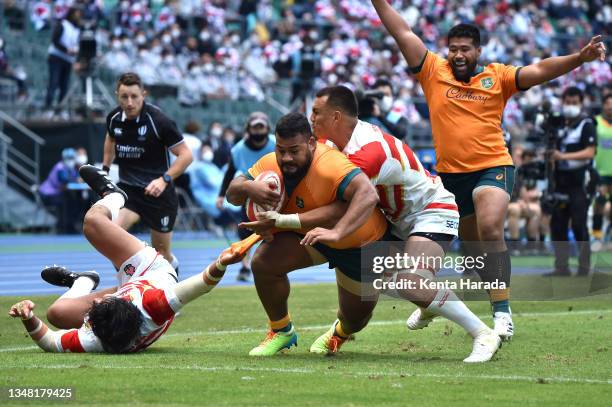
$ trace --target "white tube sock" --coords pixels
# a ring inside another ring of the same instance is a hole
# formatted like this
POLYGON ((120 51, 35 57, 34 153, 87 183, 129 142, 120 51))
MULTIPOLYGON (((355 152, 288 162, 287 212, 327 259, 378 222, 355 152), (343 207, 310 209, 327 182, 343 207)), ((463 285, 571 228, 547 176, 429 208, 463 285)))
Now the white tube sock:
POLYGON ((203 272, 177 283, 174 287, 174 292, 180 302, 184 305, 193 300, 211 291, 217 284, 221 278, 216 278, 210 275, 208 266, 203 272))
POLYGON ((122 194, 115 192, 107 195, 101 199, 96 202, 93 206, 99 205, 104 207, 108 209, 111 213, 111 219, 114 223, 117 217, 118 217, 119 211, 125 204, 125 199, 122 194))
POLYGON ((463 302, 457 297, 453 291, 446 289, 442 289, 437 292, 435 297, 431 304, 425 309, 429 312, 443 317, 456 323, 462 327, 474 338, 482 331, 489 329, 476 315, 471 312, 463 302))
POLYGON ((83 296, 90 294, 94 286, 94 282, 91 278, 87 277, 78 277, 74 282, 71 288, 60 297, 60 299, 75 298, 83 296))

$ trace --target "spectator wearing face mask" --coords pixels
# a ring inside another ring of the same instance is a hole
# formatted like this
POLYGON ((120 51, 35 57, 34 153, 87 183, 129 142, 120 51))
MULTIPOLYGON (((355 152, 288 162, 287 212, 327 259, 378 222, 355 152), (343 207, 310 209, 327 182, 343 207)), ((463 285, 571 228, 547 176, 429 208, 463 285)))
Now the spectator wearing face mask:
POLYGON ((236 133, 235 131, 232 127, 228 126, 224 128, 222 137, 225 142, 231 146, 235 145, 236 139, 236 133))
POLYGON ((391 134, 391 131, 385 124, 381 119, 383 115, 380 105, 381 103, 381 99, 374 97, 364 95, 364 96, 358 98, 358 108, 359 114, 358 118, 361 120, 376 126, 380 128, 385 133, 391 134))
MULTIPOLYGON (((201 128, 200 124, 195 121, 189 121, 185 126, 182 135, 187 147, 191 150, 193 158, 193 163, 189 166, 187 171, 177 177, 174 181, 175 186, 181 188, 193 199, 193 194, 190 186, 191 184, 191 168, 199 159, 201 155, 200 152, 202 145, 202 141, 199 135, 201 128)), ((171 165, 176 160, 175 156, 171 154, 170 159, 171 165)))
POLYGON ((62 152, 62 160, 56 163, 45 180, 40 186, 38 192, 43 202, 47 207, 52 208, 57 219, 56 226, 58 233, 76 233, 75 225, 76 221, 74 211, 70 211, 67 192, 68 184, 78 181, 77 153, 74 148, 65 148, 62 152))
POLYGON ((103 66, 107 67, 107 68, 119 71, 124 71, 131 67, 133 61, 131 60, 125 45, 121 38, 117 37, 112 37, 110 41, 110 49, 104 55, 101 62, 103 66))
POLYGON ((181 82, 178 89, 178 100, 182 107, 193 107, 201 105, 206 101, 205 95, 203 93, 203 80, 200 67, 194 62, 189 62, 187 69, 187 73, 181 82))
POLYGON ((192 120, 187 123, 184 128, 183 135, 186 145, 191 149, 195 162, 200 155, 200 151, 202 146, 202 141, 199 135, 201 128, 200 124, 197 122, 192 120))
POLYGON ((229 161, 229 157, 232 145, 227 143, 223 138, 223 133, 224 129, 222 124, 216 121, 211 123, 209 127, 208 136, 208 140, 214 152, 213 163, 221 168, 229 161))
MULTIPOLYGON (((267 154, 274 151, 275 147, 275 138, 271 133, 271 127, 267 114, 260 112, 253 112, 249 117, 245 128, 246 132, 245 137, 232 148, 229 162, 217 200, 217 208, 223 207, 226 192, 230 183, 236 176, 246 174, 249 168, 262 157, 267 154)), ((243 260, 243 265, 238 276, 238 281, 247 281, 249 277, 250 273, 249 263, 250 259, 248 255, 243 260)), ((240 240, 249 236, 251 232, 245 229, 238 229, 240 240)), ((249 221, 248 220, 244 206, 241 208, 239 222, 249 221)))
POLYGON ((383 125, 389 130, 391 135, 401 140, 405 140, 408 134, 409 123, 407 118, 402 115, 402 107, 397 105, 394 98, 392 84, 386 79, 382 78, 377 80, 374 85, 374 89, 382 93, 383 96, 379 104, 380 110, 380 114, 378 118, 383 125))
POLYGON ((88 155, 87 150, 83 147, 78 147, 77 149, 76 147, 75 165, 77 169, 84 165, 88 163, 88 155))
POLYGON ((220 218, 223 210, 216 205, 217 197, 223 181, 224 173, 213 162, 214 153, 211 144, 206 142, 202 144, 197 156, 199 160, 193 163, 189 170, 191 190, 195 199, 198 204, 212 220, 216 220, 220 218))

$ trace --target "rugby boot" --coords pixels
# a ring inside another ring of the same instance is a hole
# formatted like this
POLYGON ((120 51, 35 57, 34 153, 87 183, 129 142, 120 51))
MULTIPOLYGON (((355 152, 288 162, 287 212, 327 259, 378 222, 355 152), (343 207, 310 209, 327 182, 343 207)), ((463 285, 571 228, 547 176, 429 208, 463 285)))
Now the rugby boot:
POLYGON ((92 290, 95 290, 99 284, 100 278, 98 273, 94 271, 77 272, 73 272, 62 266, 58 266, 57 265, 45 267, 41 272, 41 276, 43 280, 52 285, 71 288, 75 280, 81 277, 86 277, 91 279, 94 283, 92 290))
POLYGON ((310 348, 310 352, 320 354, 333 355, 337 353, 342 344, 350 338, 343 338, 337 335, 335 331, 336 324, 339 322, 336 320, 330 329, 314 341, 310 348))
POLYGON ((87 164, 79 167, 79 174, 81 177, 91 188, 95 192, 101 197, 114 192, 120 193, 127 202, 128 197, 126 193, 115 184, 111 180, 106 172, 92 165, 87 164))
POLYGON ((256 347, 249 352, 249 356, 272 356, 284 349, 289 349, 293 346, 297 346, 297 341, 298 337, 293 326, 292 326, 289 332, 275 332, 271 330, 268 332, 266 338, 256 347))

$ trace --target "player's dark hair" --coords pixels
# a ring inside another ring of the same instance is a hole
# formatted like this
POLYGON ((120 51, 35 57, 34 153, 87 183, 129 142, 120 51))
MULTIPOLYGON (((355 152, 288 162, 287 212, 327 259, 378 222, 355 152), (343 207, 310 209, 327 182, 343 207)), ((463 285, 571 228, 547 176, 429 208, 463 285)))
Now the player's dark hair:
POLYGON ((276 136, 282 139, 288 139, 300 135, 308 139, 313 136, 310 124, 305 115, 295 112, 287 114, 280 118, 276 124, 276 136))
POLYGON ((99 338, 105 351, 112 353, 126 353, 134 343, 139 334, 143 320, 140 312, 136 306, 130 302, 117 297, 108 297, 101 301, 93 304, 89 311, 88 318, 94 335, 99 338))
POLYGON ((602 97, 602 103, 600 104, 604 105, 608 100, 612 98, 612 93, 609 93, 602 97))
POLYGON ((481 42, 481 38, 479 29, 475 25, 462 23, 455 26, 451 28, 448 34, 447 39, 449 43, 452 38, 472 38, 473 44, 476 48, 480 47, 481 42))
POLYGON ((118 78, 117 83, 116 90, 117 88, 118 90, 121 85, 128 86, 136 85, 140 88, 142 89, 143 88, 143 84, 141 79, 139 75, 133 72, 128 72, 123 74, 118 78))
POLYGON ((316 97, 328 97, 326 104, 338 109, 344 113, 352 117, 358 117, 358 104, 357 99, 353 91, 351 91, 347 86, 338 85, 340 86, 331 86, 323 88, 316 93, 316 97))
POLYGON ((562 100, 563 100, 567 97, 571 97, 578 96, 580 100, 581 104, 582 103, 584 98, 584 94, 581 89, 578 88, 574 86, 565 89, 562 95, 562 100))

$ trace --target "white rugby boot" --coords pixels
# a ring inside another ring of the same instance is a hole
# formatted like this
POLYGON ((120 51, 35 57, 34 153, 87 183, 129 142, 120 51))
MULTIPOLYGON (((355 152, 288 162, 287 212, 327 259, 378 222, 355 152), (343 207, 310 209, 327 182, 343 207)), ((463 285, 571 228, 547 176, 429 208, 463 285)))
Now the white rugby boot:
POLYGON ((478 334, 473 341, 473 349, 470 355, 462 361, 466 363, 480 363, 489 361, 501 346, 501 340, 498 334, 493 330, 488 328, 478 334))
POLYGON ((419 306, 408 318, 406 323, 408 330, 417 330, 422 329, 428 326, 433 320, 437 315, 429 312, 419 306))
POLYGON ((503 341, 509 341, 512 339, 514 332, 513 323, 511 313, 501 312, 494 312, 494 330, 499 336, 503 341))

